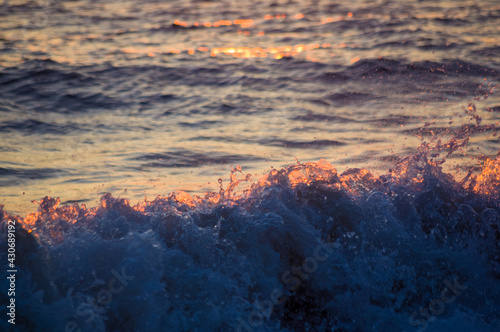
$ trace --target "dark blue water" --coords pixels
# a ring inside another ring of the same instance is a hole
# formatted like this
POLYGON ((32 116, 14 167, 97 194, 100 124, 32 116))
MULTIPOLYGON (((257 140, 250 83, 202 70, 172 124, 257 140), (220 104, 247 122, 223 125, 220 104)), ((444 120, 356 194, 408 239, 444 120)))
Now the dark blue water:
MULTIPOLYGON (((0 205, 2 240, 7 238, 6 220, 17 219, 17 331, 159 331, 495 331, 499 330, 499 224, 500 172, 498 128, 500 100, 495 90, 500 77, 499 1, 258 1, 6 1, 0 7, 0 205)), ((7 242, 2 241, 1 259, 6 262, 7 242)), ((1 329, 13 328, 2 318, 1 329)), ((0 294, 3 303, 8 300, 6 291, 0 294)))

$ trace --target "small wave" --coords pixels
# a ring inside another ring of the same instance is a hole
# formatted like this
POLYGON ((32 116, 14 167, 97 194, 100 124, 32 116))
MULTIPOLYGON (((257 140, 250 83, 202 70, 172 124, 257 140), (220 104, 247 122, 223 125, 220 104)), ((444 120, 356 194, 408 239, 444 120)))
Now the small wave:
POLYGON ((26 134, 34 135, 39 134, 51 134, 62 135, 74 132, 80 130, 77 125, 71 124, 63 125, 59 125, 36 120, 32 119, 26 120, 18 120, 14 121, 0 122, 0 130, 7 132, 17 131, 26 134))
POLYGON ((500 47, 496 46, 497 47, 490 47, 482 48, 478 50, 471 51, 471 54, 483 56, 492 57, 497 57, 500 52, 500 47))
POLYGON ((131 158, 128 160, 143 161, 149 161, 148 163, 141 165, 141 169, 153 168, 157 168, 196 167, 204 165, 241 163, 245 161, 250 161, 260 160, 262 159, 256 156, 240 155, 234 155, 215 153, 207 153, 197 152, 193 150, 185 150, 181 149, 181 150, 172 151, 165 153, 146 154, 131 158))
POLYGON ((355 104, 362 104, 368 101, 374 100, 382 98, 382 97, 370 94, 358 92, 343 92, 339 93, 334 93, 327 96, 327 99, 333 101, 335 105, 340 106, 350 105, 355 104))
POLYGON ((344 71, 343 74, 357 79, 368 78, 379 78, 381 75, 386 76, 397 75, 407 80, 411 81, 417 78, 422 79, 430 79, 437 76, 457 76, 465 74, 469 76, 479 76, 486 75, 492 77, 498 77, 500 74, 496 69, 476 64, 462 60, 447 60, 443 62, 423 61, 410 63, 406 63, 402 61, 385 59, 368 59, 359 61, 344 71))
POLYGON ((62 174, 66 172, 62 169, 50 168, 33 168, 27 169, 6 167, 0 167, 0 186, 9 186, 18 185, 23 183, 29 180, 34 180, 51 178, 60 176, 62 174))
POLYGON ((329 140, 324 140, 302 141, 293 140, 277 139, 266 139, 258 141, 260 144, 272 146, 277 146, 291 148, 312 148, 319 149, 330 146, 338 146, 346 144, 339 141, 329 140))
POLYGON ((307 114, 294 117, 292 120, 298 121, 315 122, 334 122, 343 123, 352 122, 356 122, 356 120, 354 120, 339 116, 335 116, 308 112, 307 114))

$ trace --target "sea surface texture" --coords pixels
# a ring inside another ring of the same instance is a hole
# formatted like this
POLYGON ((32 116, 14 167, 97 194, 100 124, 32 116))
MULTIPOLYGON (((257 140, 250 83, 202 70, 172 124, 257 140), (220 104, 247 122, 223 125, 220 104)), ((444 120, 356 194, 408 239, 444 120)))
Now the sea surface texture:
POLYGON ((260 1, 124 1, 0 0, 0 261, 7 262, 8 221, 16 222, 16 326, 7 322, 4 303, 8 303, 6 269, 0 272, 2 311, 0 330, 18 331, 500 331, 500 141, 497 134, 500 118, 500 3, 496 1, 324 1, 320 0, 260 1))

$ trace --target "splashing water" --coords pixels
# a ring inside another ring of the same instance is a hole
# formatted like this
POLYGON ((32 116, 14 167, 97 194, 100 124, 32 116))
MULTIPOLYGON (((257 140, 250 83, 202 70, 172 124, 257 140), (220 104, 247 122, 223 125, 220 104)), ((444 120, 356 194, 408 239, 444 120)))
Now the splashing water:
POLYGON ((461 132, 444 144, 435 138, 435 146, 426 143, 384 175, 377 176, 365 169, 349 169, 341 174, 327 161, 300 163, 270 172, 239 194, 234 193, 239 184, 252 181, 248 175, 239 180, 240 166, 233 167, 227 187, 219 192, 196 196, 180 191, 132 206, 127 199, 103 195, 99 207, 88 208, 84 205, 59 206, 60 200, 46 197, 40 201, 38 211, 21 220, 0 210, 2 233, 6 233, 6 220, 18 220, 18 264, 23 276, 17 281, 23 295, 18 297, 19 327, 23 330, 78 326, 82 331, 145 330, 285 330, 362 330, 369 326, 376 330, 421 330, 431 327, 442 331, 460 328, 478 331, 493 331, 499 323, 495 305, 500 297, 499 217, 500 159, 485 159, 479 174, 469 173, 461 182, 444 172, 441 165, 450 154, 468 142, 461 132), (124 290, 106 299, 99 298, 119 273, 126 277, 124 290), (448 282, 461 285, 451 301, 443 302, 438 298, 442 292, 451 292, 448 282), (443 160, 433 161, 442 151, 448 154, 443 160))

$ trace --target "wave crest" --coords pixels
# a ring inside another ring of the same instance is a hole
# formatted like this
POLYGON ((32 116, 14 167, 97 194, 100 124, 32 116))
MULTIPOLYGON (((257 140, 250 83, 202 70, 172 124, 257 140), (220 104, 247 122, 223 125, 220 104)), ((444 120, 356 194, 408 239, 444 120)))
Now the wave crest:
POLYGON ((421 153, 406 158, 386 174, 377 177, 364 169, 350 169, 340 175, 328 161, 303 163, 272 171, 238 195, 235 188, 242 182, 250 182, 249 175, 237 180, 242 168, 233 168, 230 183, 218 193, 210 193, 202 197, 179 192, 132 206, 128 200, 105 194, 99 207, 88 208, 84 205, 59 206, 59 199, 46 197, 39 202, 39 210, 22 220, 8 215, 2 210, 2 232, 6 232, 6 219, 17 219, 22 228, 18 228, 18 264, 25 277, 21 284, 24 294, 19 300, 19 312, 25 313, 24 328, 48 326, 50 320, 62 325, 76 323, 83 331, 122 329, 125 317, 132 329, 141 330, 147 321, 150 329, 200 330, 204 328, 215 330, 303 330, 326 329, 354 330, 369 326, 402 329, 419 328, 418 308, 426 305, 443 290, 443 279, 452 282, 456 278, 467 287, 453 303, 448 304, 435 326, 465 326, 471 329, 490 330, 499 323, 493 308, 487 305, 499 297, 500 261, 498 255, 500 234, 498 194, 500 189, 500 158, 486 160, 482 172, 460 181, 442 171, 441 165, 421 153), (122 270, 136 278, 108 304, 92 308, 88 303, 122 270), (271 303, 270 313, 258 306, 271 303), (273 303, 273 294, 280 293, 280 302, 273 303), (138 310, 137 301, 146 305, 138 310))

